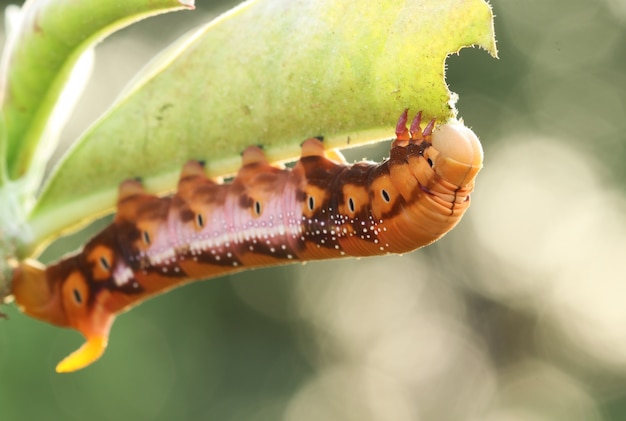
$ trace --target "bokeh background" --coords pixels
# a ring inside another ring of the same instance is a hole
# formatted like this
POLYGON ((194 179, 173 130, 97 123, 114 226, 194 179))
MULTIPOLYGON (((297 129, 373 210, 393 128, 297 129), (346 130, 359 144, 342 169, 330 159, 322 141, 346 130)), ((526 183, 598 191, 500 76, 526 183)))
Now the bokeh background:
MULTIPOLYGON (((0 420, 246 420, 253 421, 381 420, 590 421, 626 419, 626 170, 626 0, 493 0, 500 59, 496 61, 480 50, 466 50, 448 60, 448 83, 460 96, 459 113, 483 140, 486 157, 470 211, 457 229, 432 246, 406 256, 325 262, 254 271, 190 285, 155 298, 117 319, 106 356, 88 369, 69 375, 54 374, 54 364, 83 342, 76 332, 58 329, 21 315, 12 305, 7 308, 11 320, 0 322, 0 420)), ((64 137, 72 141, 112 100, 116 92, 155 52, 190 28, 229 8, 233 3, 200 0, 196 11, 160 16, 130 27, 105 41, 98 49, 95 76, 64 137)), ((348 152, 351 159, 383 159, 390 145, 382 144, 348 152)), ((47 259, 79 245, 83 238, 69 238, 47 253, 47 259)))

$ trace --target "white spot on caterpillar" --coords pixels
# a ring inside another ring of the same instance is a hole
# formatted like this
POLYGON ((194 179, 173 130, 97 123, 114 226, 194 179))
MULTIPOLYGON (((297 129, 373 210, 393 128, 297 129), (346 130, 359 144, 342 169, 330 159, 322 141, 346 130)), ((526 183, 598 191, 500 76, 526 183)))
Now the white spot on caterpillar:
POLYGON ((131 269, 124 265, 122 265, 117 267, 113 275, 114 281, 117 286, 120 287, 124 285, 134 278, 134 275, 131 269))

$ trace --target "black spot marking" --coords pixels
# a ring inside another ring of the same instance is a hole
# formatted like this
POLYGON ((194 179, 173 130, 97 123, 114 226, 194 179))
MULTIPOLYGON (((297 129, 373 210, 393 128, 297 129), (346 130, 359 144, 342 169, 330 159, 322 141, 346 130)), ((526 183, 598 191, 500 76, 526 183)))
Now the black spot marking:
POLYGON ((348 205, 350 212, 354 213, 355 211, 355 205, 354 201, 352 197, 351 196, 348 200, 348 205))
POLYGON ((201 213, 197 213, 199 214, 196 214, 196 222, 199 228, 203 228, 205 226, 205 222, 204 217, 201 213))
POLYGON ((382 189, 381 192, 381 194, 385 202, 389 203, 391 199, 389 193, 384 189, 382 189))
POLYGON ((81 293, 77 289, 73 289, 73 297, 76 303, 78 304, 82 304, 83 300, 81 293))
POLYGON ((104 270, 108 272, 111 270, 111 266, 107 258, 103 256, 101 256, 99 260, 101 266, 104 270))
POLYGON ((151 241, 150 234, 146 231, 142 231, 142 237, 143 241, 146 245, 150 245, 151 241))

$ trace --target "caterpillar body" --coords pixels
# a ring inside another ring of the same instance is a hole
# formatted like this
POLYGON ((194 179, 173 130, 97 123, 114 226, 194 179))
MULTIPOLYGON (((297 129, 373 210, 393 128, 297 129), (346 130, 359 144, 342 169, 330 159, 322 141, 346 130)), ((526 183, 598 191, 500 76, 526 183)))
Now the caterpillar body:
POLYGON ((308 139, 302 145, 301 157, 292 169, 271 166, 258 146, 249 147, 242 153, 242 166, 231 183, 218 183, 206 177, 201 163, 191 160, 182 169, 176 194, 162 198, 146 193, 138 180, 129 180, 120 184, 116 215, 112 223, 88 242, 80 252, 45 267, 32 260, 23 261, 14 273, 13 294, 19 307, 28 315, 56 325, 78 329, 87 340, 83 346, 58 364, 57 372, 73 371, 88 365, 100 357, 107 345, 110 328, 116 315, 147 298, 192 280, 204 279, 248 268, 346 256, 367 256, 407 252, 431 243, 454 227, 468 208, 475 178, 482 166, 483 154, 479 140, 472 131, 455 120, 436 126, 434 119, 422 130, 420 112, 407 129, 407 111, 399 119, 389 158, 381 163, 361 162, 350 165, 329 158, 320 139, 308 139))

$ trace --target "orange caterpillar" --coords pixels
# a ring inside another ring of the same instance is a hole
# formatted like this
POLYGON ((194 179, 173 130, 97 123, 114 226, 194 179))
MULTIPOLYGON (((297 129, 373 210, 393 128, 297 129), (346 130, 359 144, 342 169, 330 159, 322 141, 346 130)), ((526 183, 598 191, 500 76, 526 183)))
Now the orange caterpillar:
POLYGON ((455 121, 435 127, 434 119, 421 131, 419 113, 408 130, 406 110, 399 119, 389 158, 381 163, 361 162, 350 165, 328 159, 320 140, 308 139, 302 145, 302 156, 291 170, 269 165, 259 147, 250 147, 243 151, 241 168, 231 183, 221 185, 207 178, 200 163, 191 161, 184 165, 175 195, 162 198, 146 193, 138 181, 125 181, 120 185, 116 216, 112 223, 88 242, 82 251, 45 268, 35 261, 23 261, 15 272, 12 291, 19 307, 28 315, 56 325, 77 329, 86 337, 86 343, 57 365, 57 372, 69 372, 85 367, 100 357, 106 348, 110 329, 116 315, 152 296, 193 280, 205 279, 248 268, 346 256, 367 256, 407 252, 432 243, 454 227, 469 206, 475 178, 482 166, 483 154, 479 140, 470 129, 455 121))

